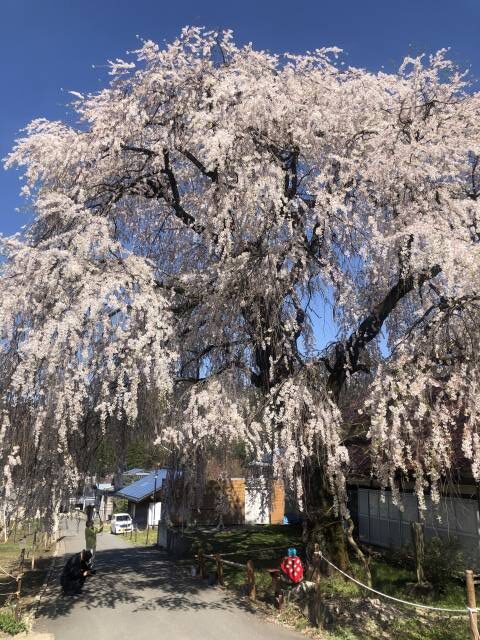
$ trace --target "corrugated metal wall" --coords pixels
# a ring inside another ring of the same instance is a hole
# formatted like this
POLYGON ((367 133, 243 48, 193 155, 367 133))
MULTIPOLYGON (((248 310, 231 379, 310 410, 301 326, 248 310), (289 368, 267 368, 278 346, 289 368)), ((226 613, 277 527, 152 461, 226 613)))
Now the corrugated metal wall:
MULTIPOLYGON (((358 535, 361 542, 388 548, 398 548, 411 545, 411 522, 419 522, 419 515, 416 495, 402 492, 403 511, 394 505, 390 493, 374 489, 358 488, 358 535)), ((480 522, 477 500, 457 497, 441 497, 439 505, 434 505, 429 497, 426 497, 425 530, 426 540, 434 537, 457 541, 465 555, 476 566, 480 566, 480 522)))

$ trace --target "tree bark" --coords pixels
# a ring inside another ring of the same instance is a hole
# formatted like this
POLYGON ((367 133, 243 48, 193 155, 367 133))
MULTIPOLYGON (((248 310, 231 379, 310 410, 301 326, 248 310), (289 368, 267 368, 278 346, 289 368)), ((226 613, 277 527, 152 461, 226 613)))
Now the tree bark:
MULTIPOLYGON (((345 572, 350 567, 346 538, 341 517, 334 511, 334 500, 325 474, 318 461, 314 461, 309 465, 305 467, 303 480, 304 488, 305 514, 303 537, 308 559, 313 558, 316 543, 324 555, 345 572)), ((328 563, 322 562, 320 566, 321 571, 327 575, 331 572, 328 563)))
POLYGON ((423 525, 417 522, 412 522, 411 524, 413 544, 416 566, 417 584, 420 585, 425 584, 424 561, 425 554, 423 525))
POLYGON ((347 524, 347 539, 354 552, 361 563, 364 569, 365 574, 365 578, 367 586, 372 586, 372 581, 370 568, 368 559, 362 551, 357 543, 353 537, 354 524, 352 519, 348 517, 347 524))

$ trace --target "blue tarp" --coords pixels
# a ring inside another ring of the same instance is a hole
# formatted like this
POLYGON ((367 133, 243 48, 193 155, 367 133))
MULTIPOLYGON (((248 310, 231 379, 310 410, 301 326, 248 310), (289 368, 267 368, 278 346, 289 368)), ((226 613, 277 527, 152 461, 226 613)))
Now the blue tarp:
MULTIPOLYGON (((155 489, 155 477, 156 473, 154 471, 148 475, 133 483, 119 490, 115 494, 115 496, 127 499, 132 502, 139 503, 153 494, 155 489)), ((159 491, 162 487, 163 480, 167 478, 168 469, 159 469, 157 473, 156 486, 156 490, 159 491)))

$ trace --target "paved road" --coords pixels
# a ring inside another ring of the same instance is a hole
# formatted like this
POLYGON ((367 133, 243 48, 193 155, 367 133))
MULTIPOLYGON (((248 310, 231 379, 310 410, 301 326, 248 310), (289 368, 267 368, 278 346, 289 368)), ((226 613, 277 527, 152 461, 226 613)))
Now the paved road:
MULTIPOLYGON (((61 594, 58 581, 58 570, 53 575, 46 593, 39 606, 39 618, 35 631, 53 633, 57 640, 149 640, 160 637, 170 640, 299 640, 302 636, 266 622, 252 610, 248 602, 241 602, 217 588, 208 587, 185 575, 153 547, 134 547, 120 537, 105 533, 98 536, 97 574, 87 581, 80 596, 69 598, 61 594)), ((80 533, 75 522, 69 521, 56 564, 60 570, 67 556, 81 549, 84 523, 80 523, 80 533)))

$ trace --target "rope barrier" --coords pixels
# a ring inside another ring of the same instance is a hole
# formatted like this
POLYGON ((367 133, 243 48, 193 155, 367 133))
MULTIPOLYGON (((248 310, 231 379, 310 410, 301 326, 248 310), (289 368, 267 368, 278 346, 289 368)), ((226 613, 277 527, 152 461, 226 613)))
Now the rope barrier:
POLYGON ((384 598, 415 608, 453 614, 471 615, 473 613, 480 612, 479 608, 472 609, 469 606, 462 609, 456 609, 437 607, 426 605, 405 600, 383 593, 365 584, 346 573, 335 565, 320 552, 318 552, 320 556, 324 561, 341 574, 348 579, 363 588, 384 598))
POLYGON ((0 566, 0 571, 3 572, 6 576, 10 577, 14 580, 18 579, 17 578, 11 574, 7 572, 4 568, 0 566))
MULTIPOLYGON (((226 560, 223 560, 222 556, 220 556, 219 559, 222 563, 231 566, 238 568, 244 569, 248 566, 245 564, 241 564, 239 563, 226 560)), ((217 560, 216 556, 209 554, 203 554, 203 558, 209 559, 214 561, 218 561, 217 560)), ((195 558, 198 559, 199 555, 196 555, 195 558)))

